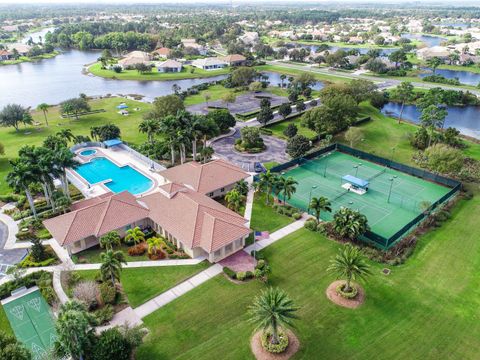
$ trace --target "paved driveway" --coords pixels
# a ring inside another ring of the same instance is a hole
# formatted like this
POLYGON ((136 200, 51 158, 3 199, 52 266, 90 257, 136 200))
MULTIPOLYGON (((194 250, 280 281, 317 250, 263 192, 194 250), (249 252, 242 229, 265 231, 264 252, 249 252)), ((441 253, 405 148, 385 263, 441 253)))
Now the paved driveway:
POLYGON ((286 143, 284 140, 271 136, 261 135, 267 148, 264 152, 257 154, 246 154, 238 152, 234 149, 235 140, 240 137, 240 128, 236 128, 234 134, 230 136, 217 140, 211 144, 217 156, 227 160, 241 167, 247 171, 254 171, 253 168, 255 162, 269 162, 274 161, 280 163, 286 162, 290 159, 286 153, 286 143))
POLYGON ((27 253, 27 249, 17 249, 5 250, 4 247, 8 237, 8 230, 6 225, 0 220, 0 278, 2 275, 2 270, 6 267, 1 265, 13 265, 21 261, 27 253))

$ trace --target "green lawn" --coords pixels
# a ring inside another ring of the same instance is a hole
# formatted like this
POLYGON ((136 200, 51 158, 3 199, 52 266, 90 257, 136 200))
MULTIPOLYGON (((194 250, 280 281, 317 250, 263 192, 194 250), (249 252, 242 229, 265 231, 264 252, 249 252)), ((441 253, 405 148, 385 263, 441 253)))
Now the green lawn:
MULTIPOLYGON (((144 303, 154 297, 173 287, 210 266, 208 262, 203 262, 197 265, 175 266, 150 267, 132 268, 126 268, 122 270, 121 277, 121 283, 130 305, 136 307, 144 303)), ((94 280, 98 270, 85 270, 81 271, 75 271, 80 275, 82 280, 94 280)))
MULTIPOLYGON (((480 210, 480 196, 461 203, 454 209, 451 219, 440 228, 422 237, 414 254, 405 265, 394 267, 389 277, 381 274, 381 265, 373 264, 373 275, 365 286, 367 296, 365 304, 355 310, 338 307, 325 298, 325 289, 335 278, 325 273, 330 259, 340 246, 318 234, 301 229, 263 250, 272 267, 270 284, 285 289, 301 308, 295 331, 301 342, 301 349, 294 359, 471 359, 478 358, 480 329, 477 315, 480 304, 480 279, 477 274, 480 270, 478 233, 470 231, 477 226, 477 215, 480 210)), ((253 329, 246 312, 254 297, 265 286, 254 280, 240 286, 230 282, 222 276, 218 276, 143 319, 150 333, 137 353, 137 359, 210 359, 220 354, 227 359, 255 359, 250 352, 249 343, 253 329)))
POLYGON ((194 105, 205 102, 205 96, 208 92, 209 97, 210 95, 209 101, 213 101, 221 99, 224 94, 228 92, 233 92, 237 96, 245 93, 248 91, 234 91, 234 89, 227 89, 221 85, 212 85, 206 90, 200 91, 198 94, 187 96, 184 101, 185 106, 189 106, 194 105))
MULTIPOLYGON (((84 250, 79 253, 75 254, 72 258, 75 263, 101 263, 101 253, 106 251, 98 245, 85 250, 84 250)), ((130 247, 123 243, 122 243, 119 249, 117 246, 114 250, 122 250, 125 256, 127 262, 144 261, 148 261, 149 259, 146 253, 140 256, 130 256, 128 253, 128 248, 130 247)))
POLYGON ((289 139, 282 132, 287 128, 289 124, 293 123, 297 125, 298 131, 297 135, 302 135, 310 139, 318 135, 313 131, 301 125, 300 121, 301 117, 297 117, 297 118, 280 122, 267 126, 268 129, 272 131, 274 136, 284 139, 289 139))
POLYGON ((8 160, 17 157, 19 148, 24 145, 41 145, 44 139, 50 134, 54 134, 62 129, 71 129, 75 135, 81 135, 90 136, 90 127, 111 123, 115 124, 120 127, 123 140, 136 144, 140 144, 146 141, 146 135, 138 132, 138 124, 141 122, 143 114, 149 110, 152 105, 149 104, 117 97, 90 101, 91 109, 105 109, 106 112, 79 117, 79 120, 71 119, 62 119, 59 114, 57 106, 50 108, 47 117, 48 117, 49 127, 45 126, 43 114, 35 111, 33 114, 34 120, 40 122, 41 126, 31 126, 25 127, 21 126, 18 132, 12 127, 0 127, 0 142, 5 146, 5 156, 0 156, 0 194, 4 194, 11 191, 4 180, 10 168, 8 160), (129 107, 130 115, 126 116, 120 115, 115 107, 124 101, 129 107), (135 112, 134 108, 141 108, 135 112))
MULTIPOLYGON (((294 221, 294 219, 283 214, 279 214, 269 205, 265 204, 265 194, 256 193, 255 196, 252 211, 252 218, 250 226, 253 230, 260 231, 267 231, 271 233, 284 227, 294 221)), ((270 205, 274 199, 270 198, 270 205)))
POLYGON ((147 81, 156 80, 160 81, 165 80, 174 80, 198 78, 204 78, 227 74, 231 71, 229 68, 208 71, 190 66, 184 66, 182 71, 178 73, 159 73, 155 67, 150 73, 141 74, 136 70, 124 70, 120 73, 116 73, 115 71, 107 69, 102 69, 100 63, 95 63, 88 68, 89 72, 96 76, 120 80, 134 80, 147 81))
MULTIPOLYGON (((262 71, 268 71, 275 72, 287 75, 296 76, 300 75, 305 72, 300 69, 296 69, 283 66, 280 63, 276 65, 266 65, 256 66, 257 70, 262 71)), ((308 72, 311 74, 319 81, 323 81, 339 83, 345 83, 350 81, 350 79, 343 78, 338 76, 320 73, 314 72, 308 72)))
POLYGON ((11 327, 8 319, 4 311, 3 305, 2 307, 0 304, 0 331, 2 331, 10 335, 13 335, 13 331, 11 327))

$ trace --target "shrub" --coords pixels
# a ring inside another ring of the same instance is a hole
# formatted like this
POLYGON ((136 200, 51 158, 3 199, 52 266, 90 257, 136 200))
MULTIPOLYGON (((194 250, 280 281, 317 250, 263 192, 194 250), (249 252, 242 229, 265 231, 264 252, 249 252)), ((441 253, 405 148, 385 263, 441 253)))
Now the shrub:
POLYGON ((94 313, 94 315, 98 325, 103 325, 110 321, 113 318, 114 314, 114 309, 112 305, 108 304, 105 305, 105 306, 100 309, 96 310, 94 313))
POLYGON ((223 267, 223 271, 228 277, 232 279, 236 279, 237 275, 233 270, 227 267, 223 267))
POLYGON ((93 360, 113 359, 118 360, 129 360, 130 358, 132 349, 131 346, 119 330, 118 328, 113 328, 102 332, 95 343, 93 351, 92 350, 93 360))
POLYGON ((23 259, 18 265, 23 268, 36 267, 42 267, 49 266, 55 263, 58 260, 55 258, 49 258, 45 260, 37 262, 33 260, 32 256, 30 255, 29 255, 23 259))
POLYGON ((144 244, 140 243, 140 244, 135 245, 128 248, 128 254, 131 256, 140 256, 145 254, 146 250, 146 248, 144 244))
POLYGON ((41 270, 43 271, 38 271, 24 276, 18 279, 10 281, 0 285, 0 299, 2 300, 10 296, 10 293, 14 290, 20 287, 24 286, 27 288, 37 285, 42 277, 43 274, 47 274, 45 276, 51 277, 51 274, 47 273, 48 272, 41 270))
POLYGON ((105 282, 100 285, 100 293, 101 299, 104 304, 112 304, 115 302, 116 296, 116 290, 109 282, 105 282))
POLYGON ((261 260, 258 260, 256 267, 256 269, 261 270, 265 267, 265 263, 266 263, 264 259, 259 259, 261 260))
POLYGON ((237 280, 242 281, 244 281, 246 278, 246 272, 237 272, 236 276, 237 280))
POLYGON ((93 281, 81 281, 74 287, 73 292, 73 296, 80 301, 86 304, 87 308, 90 309, 96 308, 98 305, 97 299, 99 292, 98 285, 93 281))
POLYGON ((253 272, 249 271, 246 271, 245 276, 246 274, 246 279, 250 279, 254 277, 254 276, 253 272))
POLYGON ((293 213, 292 217, 296 220, 297 220, 301 219, 302 215, 301 213, 296 212, 294 213, 293 213))
POLYGON ((348 299, 352 299, 356 297, 358 293, 358 291, 356 287, 355 286, 351 286, 351 291, 349 292, 344 292, 343 290, 345 286, 344 282, 336 287, 336 290, 337 294, 344 298, 348 299))
POLYGON ((261 343, 263 348, 267 351, 271 353, 281 353, 285 351, 288 346, 289 342, 288 336, 283 332, 279 332, 278 336, 279 340, 279 344, 272 344, 270 340, 271 335, 271 331, 264 331, 261 335, 261 343))
POLYGON ((46 259, 46 252, 41 240, 39 239, 32 239, 32 243, 30 255, 35 262, 40 262, 46 259))
POLYGON ((304 224, 304 227, 308 230, 313 231, 317 231, 317 224, 316 220, 312 219, 308 219, 304 224))

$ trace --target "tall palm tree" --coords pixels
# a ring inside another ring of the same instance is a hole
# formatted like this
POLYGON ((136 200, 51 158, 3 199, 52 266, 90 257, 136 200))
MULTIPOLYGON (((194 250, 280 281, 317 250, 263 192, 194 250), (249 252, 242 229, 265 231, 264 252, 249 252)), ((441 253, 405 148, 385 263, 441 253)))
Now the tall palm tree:
POLYGON ((296 192, 296 185, 299 183, 292 177, 288 177, 286 178, 282 176, 283 177, 279 177, 276 187, 278 187, 283 196, 283 203, 285 206, 286 202, 286 198, 290 199, 292 195, 296 192))
POLYGON ((123 252, 119 251, 108 250, 105 252, 101 253, 101 264, 100 271, 103 281, 111 281, 114 288, 115 282, 120 280, 120 275, 122 268, 122 263, 126 264, 125 256, 123 252))
POLYGON ((38 111, 42 111, 43 112, 46 125, 49 126, 48 121, 47 115, 49 107, 51 106, 46 103, 42 103, 38 105, 37 108, 38 111))
POLYGON ((175 163, 175 149, 178 144, 177 136, 176 138, 178 125, 177 118, 170 115, 160 119, 160 127, 159 131, 166 135, 168 144, 169 144, 171 152, 171 164, 174 165, 175 163))
POLYGON ((36 165, 37 173, 42 183, 43 188, 46 195, 47 201, 49 201, 53 211, 56 212, 56 206, 54 196, 54 189, 53 178, 57 178, 60 177, 61 171, 55 167, 55 152, 49 149, 43 147, 39 147, 34 149, 34 153, 37 160, 36 165))
POLYGON ((38 181, 35 174, 32 170, 31 164, 23 162, 19 160, 13 160, 9 162, 12 166, 12 169, 6 178, 7 184, 17 192, 24 191, 26 195, 30 208, 35 219, 38 219, 33 199, 33 197, 29 189, 29 185, 38 181))
POLYGON ((279 344, 279 330, 288 326, 292 326, 292 320, 298 319, 295 312, 299 309, 289 297, 285 291, 278 288, 270 288, 263 291, 260 295, 255 297, 253 304, 249 307, 250 321, 255 324, 257 330, 267 331, 271 332, 271 343, 275 344, 279 344))
POLYGON ((116 231, 111 231, 99 238, 100 247, 104 248, 107 250, 113 250, 114 245, 115 246, 119 246, 121 242, 121 239, 119 235, 116 231))
POLYGON ((147 134, 148 142, 153 143, 154 141, 154 135, 160 131, 160 123, 158 120, 154 119, 144 119, 139 125, 139 132, 147 134))
POLYGON ((352 291, 351 286, 351 282, 357 280, 365 280, 366 277, 371 274, 370 267, 366 262, 364 257, 358 248, 355 247, 350 244, 346 244, 344 247, 339 249, 339 253, 331 260, 327 271, 336 275, 338 278, 343 277, 346 281, 345 288, 342 290, 347 293, 352 291))
POLYGON ((132 241, 135 243, 133 244, 138 244, 144 241, 145 241, 145 235, 142 230, 138 227, 134 227, 136 228, 128 229, 126 232, 125 240, 128 241, 132 241))
POLYGON ((73 134, 71 129, 62 129, 56 133, 56 136, 66 139, 68 143, 69 142, 75 140, 76 136, 73 134))
POLYGON ((212 147, 208 146, 207 147, 203 147, 201 150, 201 155, 203 158, 203 163, 205 163, 212 157, 214 153, 214 149, 212 147))
POLYGON ((272 192, 272 190, 277 182, 278 178, 275 174, 271 173, 268 169, 267 172, 261 174, 260 177, 260 186, 262 190, 266 193, 266 204, 268 204, 270 195, 272 192))
POLYGON ((54 160, 53 158, 54 165, 59 171, 59 177, 61 181, 64 194, 70 199, 70 194, 68 184, 67 173, 67 169, 73 169, 77 168, 80 164, 76 159, 75 161, 75 155, 71 151, 66 148, 62 148, 54 153, 54 160))
POLYGON ((225 199, 227 202, 227 207, 232 210, 236 212, 238 212, 241 207, 244 200, 245 200, 245 196, 241 194, 238 190, 234 189, 232 189, 225 195, 225 199))
POLYGON ((68 208, 72 203, 72 201, 67 197, 68 196, 62 195, 57 198, 56 199, 56 204, 63 212, 65 214, 68 208))
POLYGON ((326 197, 322 197, 316 198, 318 197, 313 197, 310 202, 309 207, 311 209, 314 211, 317 222, 318 224, 320 221, 320 217, 321 211, 324 211, 331 212, 332 210, 330 201, 326 197))

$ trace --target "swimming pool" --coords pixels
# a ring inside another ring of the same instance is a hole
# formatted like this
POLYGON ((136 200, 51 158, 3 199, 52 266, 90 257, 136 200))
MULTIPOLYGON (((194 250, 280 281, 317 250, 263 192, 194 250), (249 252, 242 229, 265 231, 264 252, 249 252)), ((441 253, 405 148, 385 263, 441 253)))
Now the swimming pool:
POLYGON ((81 151, 80 154, 82 156, 90 156, 94 154, 96 154, 97 151, 93 149, 89 149, 87 150, 81 151))
POLYGON ((153 184, 152 180, 142 174, 130 166, 118 166, 108 159, 104 157, 98 157, 93 159, 89 162, 81 165, 75 171, 91 185, 108 180, 104 185, 114 193, 118 193, 126 190, 135 195, 142 193, 150 189, 153 184))

